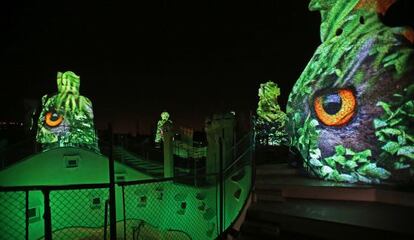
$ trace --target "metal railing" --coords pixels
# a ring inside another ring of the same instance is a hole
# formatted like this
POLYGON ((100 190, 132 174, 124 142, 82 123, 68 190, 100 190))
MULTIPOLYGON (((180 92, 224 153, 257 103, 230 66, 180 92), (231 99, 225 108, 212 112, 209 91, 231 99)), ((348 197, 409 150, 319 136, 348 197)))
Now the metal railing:
POLYGON ((249 133, 225 153, 221 152, 220 172, 199 175, 208 183, 201 187, 189 184, 181 184, 194 176, 181 176, 123 182, 120 182, 113 186, 116 200, 115 216, 108 213, 111 209, 110 198, 111 183, 56 186, 40 186, 0 187, 0 239, 110 239, 111 227, 116 229, 118 239, 145 239, 151 237, 155 239, 211 239, 215 237, 222 237, 226 229, 236 220, 248 197, 253 183, 253 163, 252 159, 254 148, 253 134, 249 133), (228 165, 224 165, 223 157, 231 153, 232 159, 228 165))

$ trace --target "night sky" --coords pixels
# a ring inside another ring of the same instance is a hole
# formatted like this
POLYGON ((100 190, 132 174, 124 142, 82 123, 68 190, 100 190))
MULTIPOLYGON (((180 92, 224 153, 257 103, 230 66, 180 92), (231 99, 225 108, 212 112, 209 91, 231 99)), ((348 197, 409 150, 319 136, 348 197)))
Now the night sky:
MULTIPOLYGON (((148 133, 151 126, 155 124, 161 111, 168 110, 175 124, 200 129, 206 117, 212 114, 232 110, 245 114, 255 110, 257 103, 257 90, 260 83, 270 80, 277 82, 282 89, 281 104, 284 108, 289 92, 320 42, 319 35, 320 16, 318 12, 309 12, 307 7, 309 0, 252 2, 248 5, 237 2, 231 4, 224 1, 170 1, 152 0, 127 3, 101 1, 94 3, 90 1, 56 1, 52 4, 45 1, 8 1, 0 6, 1 46, 1 113, 0 118, 7 118, 20 111, 23 98, 40 99, 44 94, 56 92, 56 72, 70 70, 81 76, 81 94, 91 99, 94 105, 95 120, 98 128, 105 128, 108 122, 112 122, 116 131, 135 133, 138 121, 141 132, 148 133)), ((387 21, 394 25, 395 19, 406 24, 413 19, 407 9, 414 9, 412 1, 402 1, 389 11, 391 17, 387 21)))

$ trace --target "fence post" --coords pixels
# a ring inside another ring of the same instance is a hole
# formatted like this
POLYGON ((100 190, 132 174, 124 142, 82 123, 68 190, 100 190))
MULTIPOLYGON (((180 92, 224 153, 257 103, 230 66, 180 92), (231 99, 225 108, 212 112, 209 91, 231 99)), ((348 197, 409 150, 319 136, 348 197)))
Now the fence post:
POLYGON ((116 209, 115 190, 114 167, 113 146, 114 145, 113 140, 113 131, 111 123, 109 126, 110 134, 110 143, 109 164, 109 183, 110 187, 109 192, 109 201, 110 207, 109 211, 110 215, 110 239, 116 239, 117 234, 116 233, 116 209))
POLYGON ((174 146, 173 139, 172 125, 168 122, 164 124, 163 129, 163 154, 164 162, 163 160, 164 168, 164 177, 166 178, 173 177, 174 175, 174 163, 173 150, 174 146))
POLYGON ((223 142, 221 136, 219 139, 219 196, 219 211, 220 209, 219 218, 220 223, 219 226, 219 236, 221 236, 221 239, 225 239, 224 232, 223 234, 224 225, 223 221, 224 217, 224 208, 223 210, 224 205, 223 201, 224 193, 224 188, 223 169, 223 142))
POLYGON ((25 192, 25 217, 26 217, 25 222, 26 228, 25 230, 26 240, 30 239, 29 238, 29 192, 27 189, 25 192))
POLYGON ((108 217, 108 207, 109 203, 107 199, 105 202, 104 215, 104 234, 103 239, 106 240, 107 238, 107 233, 108 217))
POLYGON ((126 186, 122 185, 122 193, 123 209, 123 214, 124 218, 123 227, 124 234, 122 235, 124 235, 124 239, 128 239, 126 237, 126 214, 125 199, 125 187, 126 186))
POLYGON ((52 240, 52 230, 51 215, 50 202, 50 198, 49 193, 51 192, 47 189, 43 189, 45 190, 42 190, 44 197, 44 217, 43 215, 44 221, 44 226, 45 240, 52 240))

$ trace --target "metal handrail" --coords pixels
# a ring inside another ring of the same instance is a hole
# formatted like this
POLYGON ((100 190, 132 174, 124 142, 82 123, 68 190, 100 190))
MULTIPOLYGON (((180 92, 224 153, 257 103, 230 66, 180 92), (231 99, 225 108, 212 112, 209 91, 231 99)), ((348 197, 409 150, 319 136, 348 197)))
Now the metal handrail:
MULTIPOLYGON (((240 155, 236 156, 232 155, 231 164, 221 171, 207 174, 201 174, 197 177, 209 177, 213 176, 220 177, 220 182, 222 194, 219 195, 223 197, 225 193, 224 186, 224 182, 230 171, 235 171, 241 169, 250 164, 253 166, 253 159, 251 158, 242 165, 237 165, 245 159, 254 149, 254 143, 251 139, 247 142, 248 137, 253 137, 252 132, 249 132, 230 148, 230 151, 234 150, 235 148, 243 143, 248 143, 242 150, 240 155)), ((42 191, 44 195, 48 195, 52 191, 67 190, 90 189, 104 188, 108 189, 113 187, 108 181, 103 183, 87 184, 55 185, 46 185, 24 186, 0 186, 0 192, 12 192, 25 191, 27 195, 29 191, 42 191)), ((124 187, 134 185, 138 186, 140 185, 160 182, 175 181, 180 179, 193 178, 195 176, 173 176, 175 177, 138 180, 116 183, 124 192, 124 187)), ((47 219, 45 217, 45 224, 49 225, 45 232, 47 239, 51 239, 52 230, 51 220, 52 222, 51 216, 49 202, 45 203, 45 209, 47 206, 49 210, 45 212, 47 219)), ((107 210, 108 199, 105 203, 104 238, 107 238, 107 228, 109 223, 107 217, 107 210)), ((28 220, 28 204, 26 204, 26 223, 28 220)), ((221 202, 221 209, 222 211, 224 202, 221 202)), ((124 222, 124 235, 126 234, 125 229, 125 219, 124 222)), ((224 211, 221 215, 222 219, 224 219, 224 211)), ((223 225, 224 220, 219 222, 223 225)), ((251 190, 253 188, 253 184, 250 187, 251 190)), ((220 156, 224 157, 223 152, 220 156)), ((218 189, 219 189, 219 186, 214 186, 218 189)), ((26 196, 26 201, 28 201, 28 197, 26 196)), ((123 202, 123 206, 125 207, 125 202, 123 202)), ((28 227, 26 227, 26 231, 28 231, 28 227)), ((224 228, 221 229, 224 233, 224 228)), ((28 233, 26 233, 27 237, 28 233)))
MULTIPOLYGON (((224 172, 226 172, 230 169, 236 164, 241 161, 241 160, 248 152, 253 150, 254 144, 254 143, 251 138, 250 141, 250 142, 247 148, 238 156, 237 157, 231 164, 224 169, 224 172)), ((248 137, 252 137, 252 135, 253 131, 249 131, 251 132, 246 133, 233 147, 229 149, 229 153, 232 150, 248 137)))
POLYGON ((242 157, 243 159, 245 155, 251 151, 252 147, 251 144, 242 154, 225 169, 222 171, 225 173, 228 171, 234 166, 241 161, 242 157))
POLYGON ((75 190, 80 189, 101 188, 105 188, 109 187, 109 183, 98 183, 96 184, 82 184, 62 185, 44 185, 24 186, 0 186, 0 192, 6 192, 27 191, 32 191, 47 190, 51 191, 64 190, 75 190))
POLYGON ((251 137, 252 132, 253 134, 253 130, 250 131, 244 135, 241 139, 239 139, 237 143, 236 143, 229 149, 227 149, 227 152, 231 152, 232 151, 243 142, 246 138, 250 136, 251 137))

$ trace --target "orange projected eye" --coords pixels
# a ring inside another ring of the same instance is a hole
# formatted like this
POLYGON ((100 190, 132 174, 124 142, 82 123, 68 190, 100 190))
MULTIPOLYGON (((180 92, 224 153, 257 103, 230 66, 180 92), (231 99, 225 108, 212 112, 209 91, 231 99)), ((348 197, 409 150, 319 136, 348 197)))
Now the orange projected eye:
POLYGON ((45 116, 45 123, 50 127, 55 127, 59 126, 62 122, 63 121, 63 117, 57 113, 55 112, 47 112, 45 116))
POLYGON ((349 89, 341 89, 335 92, 316 97, 314 101, 314 108, 316 115, 320 122, 328 126, 342 126, 346 124, 351 120, 355 113, 357 104, 355 95, 353 91, 349 89))

